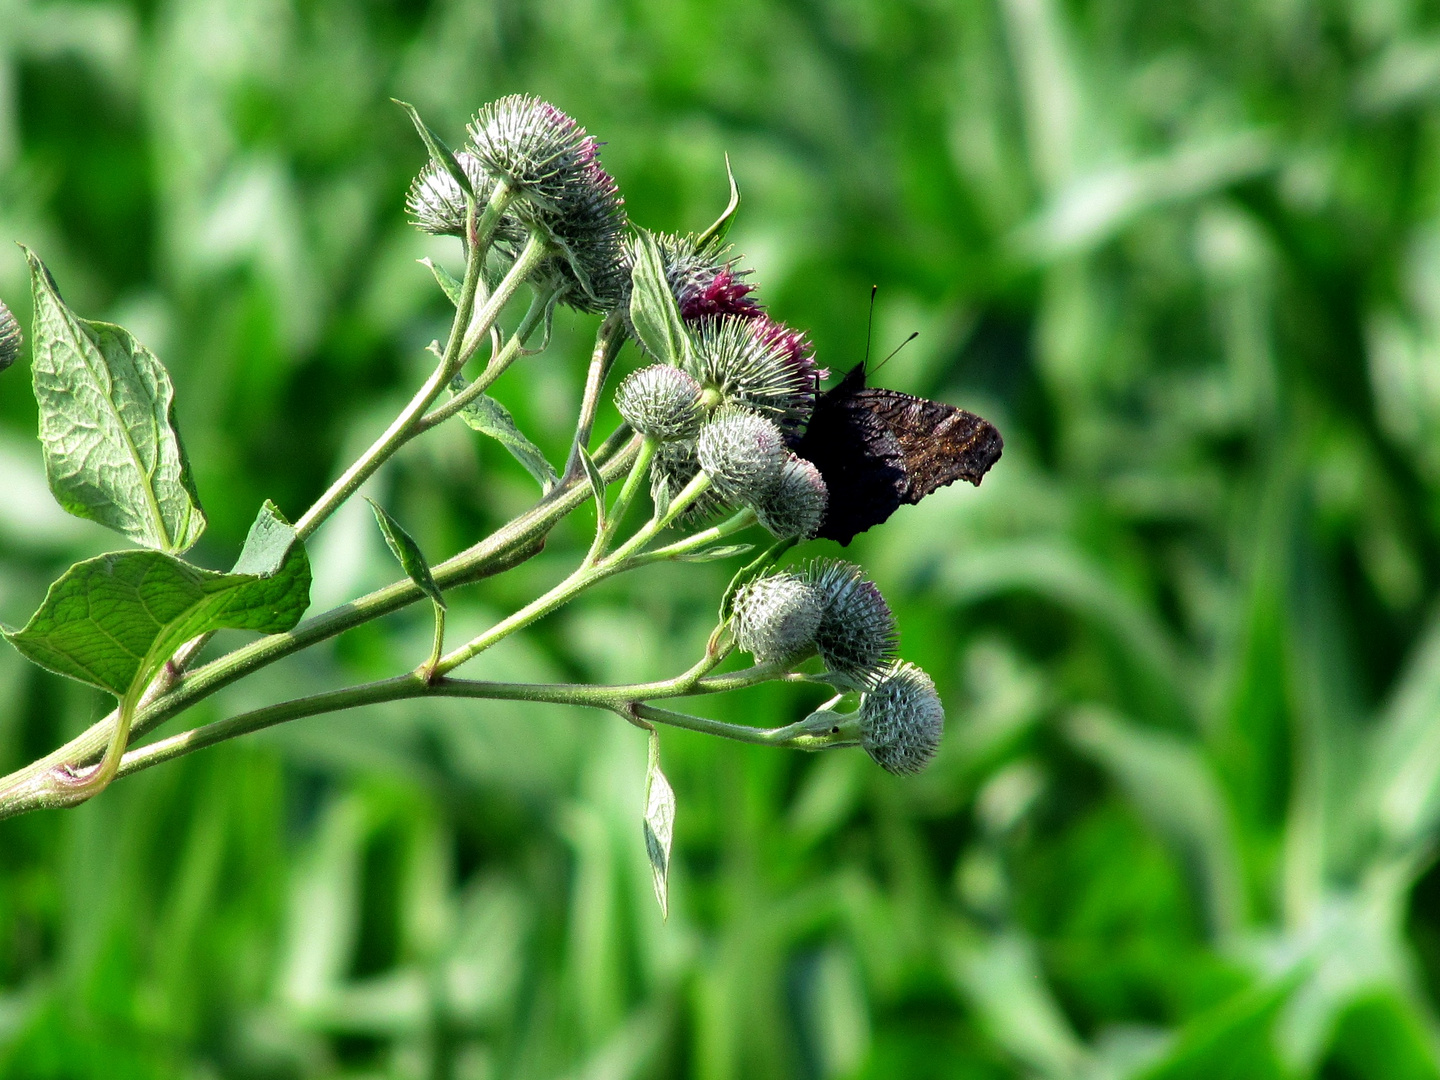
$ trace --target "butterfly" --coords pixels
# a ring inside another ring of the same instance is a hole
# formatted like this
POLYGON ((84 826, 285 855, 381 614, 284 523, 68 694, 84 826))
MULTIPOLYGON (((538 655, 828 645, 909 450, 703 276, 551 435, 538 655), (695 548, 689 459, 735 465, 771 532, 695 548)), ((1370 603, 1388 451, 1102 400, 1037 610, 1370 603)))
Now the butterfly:
POLYGON ((866 386, 866 362, 853 367, 837 384, 819 395, 807 429, 794 448, 796 454, 814 463, 830 491, 826 515, 816 535, 847 545, 855 535, 885 521, 903 504, 914 504, 938 489, 961 479, 977 485, 1002 454, 1003 441, 996 427, 979 416, 950 405, 891 390, 866 386))

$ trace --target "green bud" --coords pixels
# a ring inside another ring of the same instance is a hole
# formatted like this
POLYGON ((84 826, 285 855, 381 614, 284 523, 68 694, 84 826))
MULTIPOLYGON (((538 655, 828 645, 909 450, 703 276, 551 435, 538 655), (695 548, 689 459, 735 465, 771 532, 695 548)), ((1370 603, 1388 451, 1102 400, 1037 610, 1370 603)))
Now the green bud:
POLYGON ((817 635, 818 648, 832 675, 857 688, 870 688, 876 684, 894 655, 897 639, 896 623, 890 608, 874 583, 866 579, 857 565, 837 560, 816 560, 805 573, 820 594, 823 616, 817 635))
POLYGON ((703 417, 700 401, 702 390, 698 382, 685 371, 665 365, 654 365, 632 373, 622 382, 616 393, 616 405, 621 415, 638 432, 662 442, 671 442, 682 439, 693 439, 699 431, 703 417))
POLYGON ((741 649, 752 654, 758 663, 796 659, 815 649, 815 636, 822 617, 820 598, 814 586, 802 576, 790 572, 758 577, 736 592, 733 607, 735 641, 741 649))
POLYGON ((880 766, 890 772, 903 775, 917 773, 927 766, 936 753, 943 733, 944 710, 932 680, 922 669, 910 663, 897 661, 891 664, 872 688, 861 697, 860 720, 862 746, 880 766))
POLYGON ((696 448, 699 464, 710 477, 713 488, 721 498, 731 505, 755 505, 767 497, 777 484, 786 451, 782 434, 775 424, 746 409, 721 408, 701 430, 696 448))

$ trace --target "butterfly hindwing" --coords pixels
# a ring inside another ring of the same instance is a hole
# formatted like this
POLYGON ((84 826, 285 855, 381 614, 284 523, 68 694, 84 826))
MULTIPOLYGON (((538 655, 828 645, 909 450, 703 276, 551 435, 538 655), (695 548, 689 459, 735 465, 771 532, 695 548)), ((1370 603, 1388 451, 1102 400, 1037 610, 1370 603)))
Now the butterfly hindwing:
POLYGON ((1003 443, 997 430, 986 420, 956 407, 890 390, 865 387, 865 366, 857 365, 835 386, 820 395, 808 427, 795 451, 817 466, 831 494, 826 516, 817 535, 846 544, 858 533, 884 521, 902 504, 915 502, 943 486, 962 478, 976 485, 1000 455, 1003 443))
POLYGON ((822 394, 796 452, 811 461, 820 472, 832 497, 817 535, 847 544, 854 535, 889 517, 901 505, 906 487, 903 449, 889 429, 854 395, 822 394))

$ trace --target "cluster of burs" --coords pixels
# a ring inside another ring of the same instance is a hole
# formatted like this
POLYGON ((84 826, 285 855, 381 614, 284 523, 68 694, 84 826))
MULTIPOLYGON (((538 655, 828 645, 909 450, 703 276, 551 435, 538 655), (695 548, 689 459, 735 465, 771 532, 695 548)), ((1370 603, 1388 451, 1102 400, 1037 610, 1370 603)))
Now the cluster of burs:
MULTIPOLYGON (((600 164, 597 141, 562 111, 531 96, 511 96, 482 108, 468 128, 469 141, 453 155, 481 206, 501 184, 518 195, 493 226, 494 278, 506 273, 538 230, 547 240, 547 254, 531 280, 544 283, 556 301, 587 312, 621 312, 631 336, 652 363, 621 381, 614 400, 623 419, 644 438, 653 498, 661 507, 688 493, 687 520, 697 521, 740 510, 777 537, 807 540, 819 530, 830 503, 848 497, 794 450, 816 404, 822 372, 805 335, 769 318, 723 238, 728 216, 701 235, 670 235, 631 228, 615 181, 600 164), (658 270, 668 294, 660 298, 677 329, 671 339, 637 324, 650 296, 640 297, 646 267, 658 270)), ((842 692, 860 692, 858 712, 836 715, 880 765, 896 774, 919 771, 933 757, 943 730, 944 712, 931 679, 916 666, 897 660, 895 617, 877 588, 851 563, 822 558, 798 569, 771 571, 746 582, 734 595, 727 635, 759 663, 789 671, 818 654, 827 669, 819 678, 842 692)), ((433 234, 465 236, 467 198, 454 173, 431 161, 413 183, 406 203, 416 225, 433 234)))

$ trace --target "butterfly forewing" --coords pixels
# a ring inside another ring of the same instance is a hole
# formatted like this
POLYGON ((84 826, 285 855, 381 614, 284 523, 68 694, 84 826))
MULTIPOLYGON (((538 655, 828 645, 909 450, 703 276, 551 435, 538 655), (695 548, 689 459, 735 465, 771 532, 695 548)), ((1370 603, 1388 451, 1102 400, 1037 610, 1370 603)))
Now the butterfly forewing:
POLYGON ((981 417, 956 407, 887 389, 874 388, 861 391, 855 397, 888 428, 901 449, 906 481, 902 502, 913 504, 943 486, 962 479, 976 486, 1001 454, 1003 442, 997 429, 981 417))

